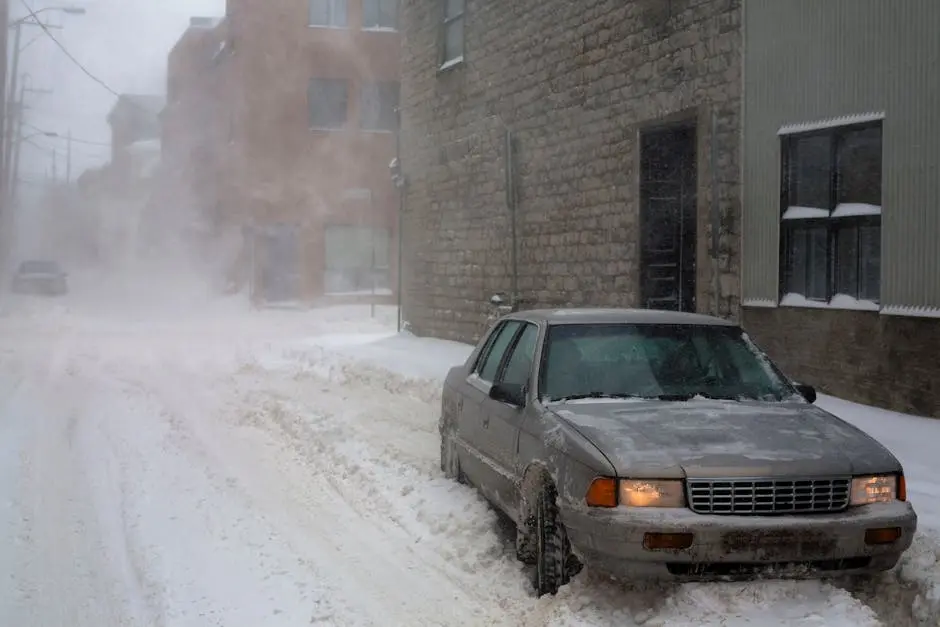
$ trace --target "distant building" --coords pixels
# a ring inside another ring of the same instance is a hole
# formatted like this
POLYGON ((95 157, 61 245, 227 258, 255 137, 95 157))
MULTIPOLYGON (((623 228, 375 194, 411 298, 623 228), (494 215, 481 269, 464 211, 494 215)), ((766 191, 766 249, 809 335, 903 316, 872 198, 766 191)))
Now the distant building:
POLYGON ((115 175, 120 176, 131 169, 131 154, 128 149, 137 142, 151 140, 159 140, 161 136, 160 113, 165 105, 165 97, 160 95, 121 94, 106 118, 111 128, 112 144, 111 166, 116 170, 115 175))
POLYGON ((163 220, 165 229, 179 229, 181 219, 198 223, 199 237, 208 241, 239 225, 240 221, 225 197, 231 188, 234 175, 230 169, 235 109, 231 94, 233 88, 230 38, 226 21, 222 18, 193 17, 189 26, 169 54, 167 74, 167 104, 161 116, 162 128, 162 172, 164 183, 159 202, 153 208, 157 222, 160 216, 175 215, 175 220, 163 220))
POLYGON ((940 108, 936 105, 940 86, 940 4, 934 0, 911 0, 899 3, 876 0, 828 0, 822 3, 787 0, 748 0, 745 11, 743 288, 743 321, 746 327, 792 375, 839 396, 902 411, 940 417, 940 176, 940 108))
MULTIPOLYGON (((224 121, 224 141, 209 131, 190 152, 183 140, 165 138, 165 152, 181 151, 170 162, 184 164, 187 151, 191 160, 205 163, 206 170, 190 170, 198 180, 190 188, 205 184, 215 190, 195 194, 200 202, 211 204, 214 195, 220 220, 238 223, 247 237, 248 276, 254 301, 312 303, 328 295, 351 297, 376 290, 383 293, 395 284, 398 193, 389 176, 389 163, 395 157, 400 47, 395 0, 292 0, 278 3, 229 0, 226 18, 203 36, 188 32, 171 57, 171 102, 164 120, 165 133, 180 137, 189 133, 173 109, 196 112, 198 98, 207 103, 213 117, 202 128, 224 121), (213 69, 205 65, 218 33, 219 48, 229 52, 213 69), (198 56, 203 64, 190 64, 191 72, 173 71, 198 56)), ((190 112, 189 124, 202 118, 190 112)))
POLYGON ((502 3, 451 1, 402 3, 403 50, 401 167, 406 182, 403 215, 403 313, 416 333, 469 341, 483 332, 492 294, 501 293, 521 306, 589 305, 650 307, 736 316, 739 309, 740 30, 741 0, 660 1, 638 0, 588 4, 566 0, 520 0, 502 3))

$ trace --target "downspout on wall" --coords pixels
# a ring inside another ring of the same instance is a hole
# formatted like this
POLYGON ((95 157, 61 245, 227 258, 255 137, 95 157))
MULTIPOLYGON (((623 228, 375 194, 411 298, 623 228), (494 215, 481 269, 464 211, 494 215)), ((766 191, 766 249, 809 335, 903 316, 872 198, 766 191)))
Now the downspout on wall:
POLYGON ((511 311, 517 311, 519 304, 518 281, 518 245, 517 222, 517 203, 514 176, 514 158, 513 135, 511 129, 505 128, 505 178, 506 200, 510 218, 511 258, 511 286, 510 303, 511 311))
POLYGON ((721 223, 717 169, 718 165, 717 132, 718 127, 717 110, 713 104, 711 115, 710 167, 711 189, 711 214, 712 230, 711 237, 712 257, 713 303, 712 312, 715 317, 720 317, 721 308, 720 255, 720 233, 721 223))

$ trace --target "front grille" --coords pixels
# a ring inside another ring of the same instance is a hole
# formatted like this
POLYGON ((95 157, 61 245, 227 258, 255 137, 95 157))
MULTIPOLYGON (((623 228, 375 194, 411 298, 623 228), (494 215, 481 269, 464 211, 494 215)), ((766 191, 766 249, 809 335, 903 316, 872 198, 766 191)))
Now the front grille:
POLYGON ((687 481, 689 505, 694 512, 702 514, 733 515, 772 515, 826 513, 842 511, 849 506, 850 478, 805 478, 801 479, 713 479, 705 480, 695 479, 687 481))

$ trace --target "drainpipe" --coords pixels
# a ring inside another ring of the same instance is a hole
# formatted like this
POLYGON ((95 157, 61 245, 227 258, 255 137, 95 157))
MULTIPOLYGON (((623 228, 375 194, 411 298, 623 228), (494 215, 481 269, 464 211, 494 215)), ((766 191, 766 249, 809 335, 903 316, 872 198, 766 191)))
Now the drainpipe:
MULTIPOLYGON (((402 275, 403 261, 403 224, 404 192, 405 182, 402 174, 393 172, 392 179, 398 191, 397 234, 397 285, 396 289, 397 299, 397 329, 399 333, 402 331, 403 321, 402 309, 403 299, 402 293, 403 279, 402 275)), ((395 161, 396 166, 400 168, 401 161, 400 157, 401 143, 401 109, 399 106, 396 110, 397 117, 396 128, 395 161)))
POLYGON ((510 216, 511 260, 511 290, 510 303, 511 311, 516 311, 518 307, 518 248, 517 225, 517 206, 514 179, 514 155, 512 130, 505 128, 505 181, 507 206, 510 216))
POLYGON ((720 226, 721 222, 718 189, 717 165, 718 161, 717 140, 717 110, 713 103, 712 108, 710 153, 711 165, 711 201, 712 235, 711 239, 713 270, 713 315, 717 317, 720 315, 720 257, 719 253, 720 237, 720 226))

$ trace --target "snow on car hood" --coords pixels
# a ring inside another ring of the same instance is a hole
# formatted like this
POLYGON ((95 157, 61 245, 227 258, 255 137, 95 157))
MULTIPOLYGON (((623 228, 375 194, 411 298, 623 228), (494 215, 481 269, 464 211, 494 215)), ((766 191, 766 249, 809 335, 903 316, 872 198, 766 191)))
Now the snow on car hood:
POLYGON ((688 402, 638 401, 610 402, 585 402, 554 405, 551 410, 601 450, 622 477, 664 478, 745 476, 750 477, 839 475, 893 472, 901 468, 889 451, 865 433, 815 406, 800 402, 739 402, 698 399, 688 402))

